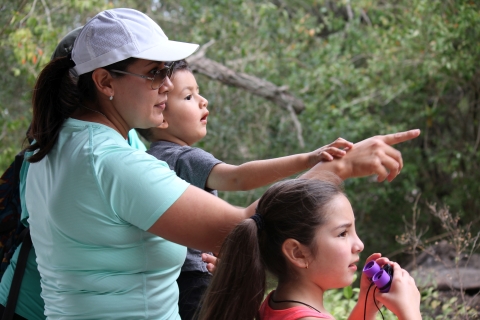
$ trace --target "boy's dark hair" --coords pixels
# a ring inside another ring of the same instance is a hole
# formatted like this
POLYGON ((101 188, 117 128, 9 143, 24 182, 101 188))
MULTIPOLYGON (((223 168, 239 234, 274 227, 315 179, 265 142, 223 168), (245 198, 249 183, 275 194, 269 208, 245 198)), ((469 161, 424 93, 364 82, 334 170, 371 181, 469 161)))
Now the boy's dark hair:
POLYGON ((309 247, 315 254, 316 248, 313 241, 318 227, 325 223, 327 211, 332 200, 337 196, 343 194, 341 179, 336 176, 328 175, 329 181, 300 179, 288 180, 276 183, 267 190, 258 203, 257 212, 263 219, 263 228, 257 229, 256 222, 252 219, 246 219, 235 228, 228 236, 224 242, 220 251, 220 259, 211 283, 205 295, 199 315, 199 320, 213 319, 224 320, 259 319, 258 311, 262 302, 266 288, 266 270, 270 271, 280 281, 289 279, 293 275, 282 252, 282 245, 286 239, 292 238, 309 247))
MULTIPOLYGON (((170 62, 165 63, 165 66, 168 66, 172 68, 171 75, 170 77, 173 79, 174 75, 177 71, 187 71, 192 72, 191 68, 190 67, 185 59, 183 59, 178 61, 170 62)), ((144 129, 136 128, 137 132, 146 140, 149 142, 153 142, 152 139, 152 128, 144 129)), ((168 98, 167 100, 167 106, 168 104, 168 98)))
POLYGON ((171 76, 173 79, 173 75, 178 71, 184 70, 187 71, 192 72, 192 71, 188 63, 185 59, 182 59, 182 60, 170 62, 165 63, 165 65, 171 67, 172 69, 171 76))

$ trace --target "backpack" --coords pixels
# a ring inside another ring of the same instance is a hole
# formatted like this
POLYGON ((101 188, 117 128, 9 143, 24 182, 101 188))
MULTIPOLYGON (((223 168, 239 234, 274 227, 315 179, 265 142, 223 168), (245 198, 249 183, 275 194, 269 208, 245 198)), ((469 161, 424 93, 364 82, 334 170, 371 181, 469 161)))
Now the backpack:
POLYGON ((3 174, 0 179, 0 252, 2 259, 0 266, 0 282, 4 274, 17 247, 23 242, 23 245, 20 252, 10 288, 9 294, 2 319, 13 319, 14 314, 23 276, 25 269, 29 252, 32 245, 29 230, 21 222, 21 210, 20 192, 19 188, 20 184, 20 171, 24 158, 24 152, 19 152, 12 163, 3 174))
POLYGON ((21 234, 25 228, 20 221, 21 215, 21 207, 19 185, 19 179, 20 171, 23 161, 23 152, 16 155, 15 159, 3 174, 0 179, 0 255, 2 258, 0 265, 0 281, 9 264, 15 250, 19 244, 18 241, 21 234))

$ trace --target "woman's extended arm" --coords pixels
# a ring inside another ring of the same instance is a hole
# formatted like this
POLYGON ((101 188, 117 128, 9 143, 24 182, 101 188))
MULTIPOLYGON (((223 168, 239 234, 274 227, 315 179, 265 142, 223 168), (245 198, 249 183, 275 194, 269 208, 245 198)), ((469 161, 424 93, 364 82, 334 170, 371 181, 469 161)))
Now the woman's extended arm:
MULTIPOLYGON (((196 248, 201 250, 217 252, 223 240, 235 225, 254 214, 256 206, 256 202, 245 208, 236 207, 196 187, 189 186, 173 205, 158 219, 148 231, 171 241, 190 247, 196 248)), ((302 178, 314 178, 321 177, 324 171, 330 171, 345 179, 352 177, 368 176, 374 174, 378 174, 378 181, 393 180, 398 174, 403 165, 400 152, 394 149, 391 145, 415 138, 421 133, 418 129, 405 132, 373 137, 359 142, 340 159, 328 162, 320 162, 304 174, 302 178)))

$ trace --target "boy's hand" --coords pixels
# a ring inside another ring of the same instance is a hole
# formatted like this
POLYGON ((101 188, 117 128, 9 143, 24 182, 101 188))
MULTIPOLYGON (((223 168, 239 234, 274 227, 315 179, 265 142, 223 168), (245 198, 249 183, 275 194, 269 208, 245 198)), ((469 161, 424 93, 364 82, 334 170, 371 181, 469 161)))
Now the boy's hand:
POLYGON ((206 253, 202 253, 202 259, 207 265, 206 267, 209 272, 213 274, 216 268, 218 262, 218 258, 212 255, 206 253))
POLYGON ((335 140, 335 141, 316 150, 309 153, 309 160, 312 167, 316 164, 321 161, 330 161, 336 158, 340 158, 344 156, 348 150, 352 148, 354 144, 340 137, 335 140))

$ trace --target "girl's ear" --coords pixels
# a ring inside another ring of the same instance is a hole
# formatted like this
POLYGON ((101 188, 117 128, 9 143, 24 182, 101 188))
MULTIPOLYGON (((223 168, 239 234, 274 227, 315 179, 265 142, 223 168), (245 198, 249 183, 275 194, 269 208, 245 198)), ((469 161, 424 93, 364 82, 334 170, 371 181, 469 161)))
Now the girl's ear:
POLYGON ((288 238, 290 239, 286 239, 282 245, 282 251, 284 255, 289 262, 295 266, 299 268, 307 268, 310 260, 311 254, 310 249, 306 246, 294 239, 288 238))
POLYGON ((113 86, 113 78, 109 72, 105 69, 101 68, 97 68, 93 73, 92 75, 92 79, 97 89, 107 97, 114 96, 115 94, 113 86))

